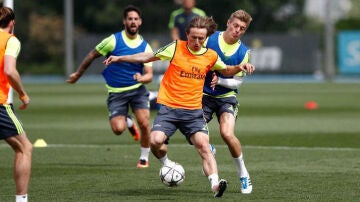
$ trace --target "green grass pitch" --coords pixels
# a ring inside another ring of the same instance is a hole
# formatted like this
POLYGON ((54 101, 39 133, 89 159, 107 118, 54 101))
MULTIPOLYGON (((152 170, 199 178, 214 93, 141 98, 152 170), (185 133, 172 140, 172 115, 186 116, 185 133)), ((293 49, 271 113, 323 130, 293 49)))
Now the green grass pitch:
MULTIPOLYGON (((209 124, 211 141, 216 146, 217 152, 216 156, 220 177, 228 180, 229 186, 221 201, 285 201, 335 201, 359 201, 360 197, 360 83, 343 84, 337 83, 246 83, 241 87, 239 96, 240 106, 236 129, 236 133, 242 143, 246 165, 251 175, 253 183, 253 193, 249 195, 241 195, 234 162, 218 133, 218 126, 216 120, 209 124), (318 103, 319 109, 310 111, 304 108, 304 104, 311 99, 318 103)), ((29 201, 39 202, 58 201, 100 201, 214 201, 207 178, 201 175, 201 161, 194 148, 187 144, 183 136, 179 132, 172 138, 169 148, 169 157, 183 165, 186 172, 185 182, 177 188, 167 188, 160 181, 158 175, 160 164, 150 153, 150 168, 137 170, 136 165, 140 150, 138 142, 134 142, 127 132, 120 136, 113 135, 108 122, 106 106, 106 91, 103 84, 80 84, 75 85, 65 84, 24 84, 31 98, 31 104, 26 111, 16 110, 32 142, 41 138, 49 144, 46 148, 34 148, 31 182, 29 192, 29 201)), ((1 140, 0 145, 0 202, 14 201, 15 188, 12 176, 14 152, 1 140)), ((14 106, 19 107, 17 99, 14 106)), ((152 113, 151 122, 156 114, 152 113)))

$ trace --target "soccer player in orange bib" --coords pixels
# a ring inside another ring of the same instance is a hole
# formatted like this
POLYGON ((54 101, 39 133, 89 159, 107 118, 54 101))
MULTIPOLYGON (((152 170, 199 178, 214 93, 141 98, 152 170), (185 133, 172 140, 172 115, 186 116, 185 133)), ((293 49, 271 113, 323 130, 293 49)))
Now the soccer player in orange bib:
POLYGON ((25 109, 30 102, 30 99, 25 90, 22 84, 21 79, 16 67, 17 57, 21 48, 21 42, 12 34, 15 24, 15 15, 12 9, 7 7, 1 7, 0 10, 0 76, 0 139, 4 139, 11 147, 15 151, 14 170, 14 176, 16 191, 15 202, 28 202, 28 197, 27 195, 31 172, 32 150, 32 145, 27 136, 20 121, 14 112, 13 105, 8 102, 8 97, 10 86, 17 92, 22 103, 19 109, 25 109))
POLYGON ((161 48, 156 53, 141 53, 125 56, 110 56, 103 63, 108 65, 114 62, 147 62, 159 60, 169 60, 170 64, 161 82, 157 101, 161 106, 154 121, 150 136, 151 150, 155 157, 159 159, 164 166, 175 163, 169 159, 167 155, 167 144, 172 136, 178 128, 190 144, 195 146, 202 160, 203 169, 205 174, 209 179, 211 188, 214 193, 214 197, 221 197, 227 187, 227 181, 223 179, 219 180, 216 160, 209 149, 209 133, 206 121, 203 117, 202 104, 202 94, 206 73, 211 70, 216 70, 225 75, 234 75, 239 72, 243 71, 250 74, 254 71, 255 67, 249 63, 230 66, 225 65, 221 60, 216 52, 203 46, 203 44, 208 36, 215 32, 217 25, 211 17, 195 17, 191 21, 186 30, 187 36, 187 41, 177 40, 161 48))

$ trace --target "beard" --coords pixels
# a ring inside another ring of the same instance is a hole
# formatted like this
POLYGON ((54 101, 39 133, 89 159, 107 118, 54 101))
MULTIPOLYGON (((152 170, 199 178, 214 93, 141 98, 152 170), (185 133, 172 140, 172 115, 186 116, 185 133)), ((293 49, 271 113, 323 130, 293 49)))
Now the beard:
POLYGON ((139 27, 133 26, 129 25, 131 26, 125 26, 125 28, 128 34, 132 35, 133 36, 137 34, 139 29, 139 27))

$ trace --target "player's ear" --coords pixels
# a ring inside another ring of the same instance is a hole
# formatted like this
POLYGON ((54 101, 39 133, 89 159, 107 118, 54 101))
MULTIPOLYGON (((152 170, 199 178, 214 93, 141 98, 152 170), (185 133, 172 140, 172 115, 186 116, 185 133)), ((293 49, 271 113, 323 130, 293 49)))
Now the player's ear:
POLYGON ((227 21, 227 26, 229 26, 231 22, 229 18, 227 21))

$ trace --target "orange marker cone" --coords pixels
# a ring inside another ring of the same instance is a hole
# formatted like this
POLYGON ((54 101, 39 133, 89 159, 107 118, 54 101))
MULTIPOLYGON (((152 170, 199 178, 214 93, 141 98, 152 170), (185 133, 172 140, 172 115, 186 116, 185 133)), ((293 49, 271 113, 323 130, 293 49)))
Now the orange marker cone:
POLYGON ((305 109, 310 110, 314 110, 318 109, 318 104, 314 101, 308 101, 307 103, 306 101, 305 108, 305 109))

